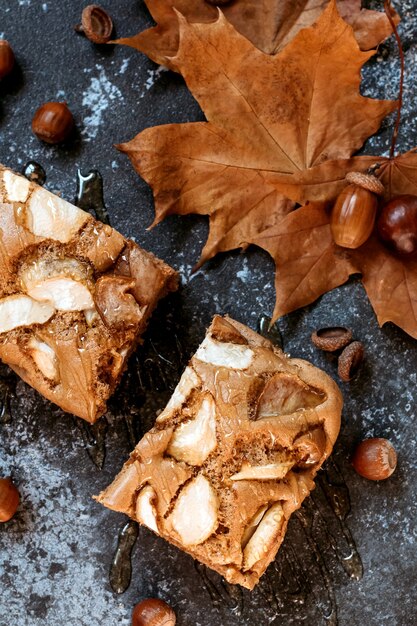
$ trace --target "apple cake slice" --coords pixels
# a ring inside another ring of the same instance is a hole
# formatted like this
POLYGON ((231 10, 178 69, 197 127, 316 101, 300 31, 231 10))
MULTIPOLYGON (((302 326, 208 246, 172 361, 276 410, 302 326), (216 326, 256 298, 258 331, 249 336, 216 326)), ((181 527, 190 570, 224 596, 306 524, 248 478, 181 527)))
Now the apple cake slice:
POLYGON ((109 508, 127 514, 222 575, 229 581, 252 589, 276 554, 285 534, 289 518, 314 487, 314 477, 324 461, 330 454, 340 428, 342 397, 337 385, 323 372, 305 361, 291 358, 249 328, 229 318, 215 316, 206 337, 191 360, 165 409, 158 416, 154 427, 143 437, 112 484, 96 499, 109 508))
POLYGON ((135 348, 159 299, 177 287, 177 274, 172 268, 107 225, 97 221, 90 215, 9 169, 0 167, 0 358, 28 383, 64 410, 92 422, 105 412, 107 401, 117 385, 129 356, 135 348))

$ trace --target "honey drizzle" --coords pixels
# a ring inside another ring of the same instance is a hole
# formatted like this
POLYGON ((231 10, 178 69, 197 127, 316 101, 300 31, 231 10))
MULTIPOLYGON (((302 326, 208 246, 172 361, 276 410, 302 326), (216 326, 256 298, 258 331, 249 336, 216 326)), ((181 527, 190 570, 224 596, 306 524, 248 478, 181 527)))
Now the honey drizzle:
POLYGON ((130 520, 124 525, 119 534, 118 543, 111 565, 109 575, 110 584, 113 591, 118 594, 124 593, 129 587, 132 575, 132 564, 131 559, 132 551, 139 535, 139 526, 137 522, 130 520))

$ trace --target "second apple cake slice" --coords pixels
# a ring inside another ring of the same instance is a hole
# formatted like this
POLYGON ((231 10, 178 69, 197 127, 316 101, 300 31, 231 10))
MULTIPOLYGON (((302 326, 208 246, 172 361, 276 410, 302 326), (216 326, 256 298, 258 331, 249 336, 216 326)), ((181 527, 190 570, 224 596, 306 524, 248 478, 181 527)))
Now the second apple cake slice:
POLYGON ((64 410, 93 422, 105 412, 107 401, 117 386, 129 356, 138 344, 153 310, 161 297, 177 288, 178 274, 162 261, 124 237, 111 227, 95 220, 92 216, 48 191, 0 165, 0 358, 28 383, 64 410))
POLYGON ((107 507, 127 514, 221 574, 230 582, 253 588, 275 555, 284 537, 289 519, 313 488, 316 473, 330 453, 339 432, 342 398, 338 387, 325 373, 305 361, 291 358, 249 328, 231 319, 215 316, 206 337, 191 360, 167 406, 158 417, 155 425, 141 440, 115 480, 97 499, 107 507))

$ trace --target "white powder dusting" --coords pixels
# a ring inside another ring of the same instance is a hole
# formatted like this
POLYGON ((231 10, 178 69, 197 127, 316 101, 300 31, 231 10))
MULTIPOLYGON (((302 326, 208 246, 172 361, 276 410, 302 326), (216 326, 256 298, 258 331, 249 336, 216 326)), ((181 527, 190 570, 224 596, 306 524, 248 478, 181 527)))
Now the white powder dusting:
POLYGON ((88 88, 83 94, 82 104, 91 111, 90 115, 84 116, 84 127, 81 134, 85 137, 87 141, 94 139, 97 135, 104 118, 104 113, 109 107, 112 101, 118 99, 123 101, 123 97, 121 91, 109 80, 103 67, 97 64, 96 68, 99 72, 98 76, 92 77, 88 88))
POLYGON ((147 70, 148 77, 144 85, 144 90, 139 96, 139 98, 143 98, 146 94, 154 85, 160 77, 164 72, 168 71, 168 68, 162 65, 159 66, 159 67, 153 70, 147 70))
POLYGON ((125 73, 128 67, 130 60, 131 59, 127 58, 123 60, 120 68, 119 73, 121 75, 125 73))
POLYGON ((251 278, 250 270, 248 265, 248 261, 246 257, 243 260, 243 268, 237 272, 236 276, 239 279, 244 283, 246 284, 251 278))

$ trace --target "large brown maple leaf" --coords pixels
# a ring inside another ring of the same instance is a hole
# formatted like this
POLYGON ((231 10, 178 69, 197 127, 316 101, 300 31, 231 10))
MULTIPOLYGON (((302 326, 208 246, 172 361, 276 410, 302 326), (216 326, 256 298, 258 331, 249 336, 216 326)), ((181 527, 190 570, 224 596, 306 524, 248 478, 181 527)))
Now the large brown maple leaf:
POLYGON ((277 187, 274 177, 301 172, 328 159, 346 159, 361 146, 366 138, 377 130, 384 116, 395 108, 395 103, 362 97, 359 92, 361 67, 373 53, 360 51, 350 26, 341 19, 333 0, 314 26, 304 29, 277 55, 269 56, 257 49, 231 26, 221 13, 216 22, 208 24, 190 24, 180 15, 181 44, 174 60, 206 115, 208 122, 166 125, 145 130, 131 141, 118 147, 128 154, 135 168, 153 188, 157 223, 170 214, 200 213, 210 215, 210 232, 200 263, 222 251, 245 246, 253 242, 258 233, 277 225, 294 207, 277 187))
POLYGON ((138 171, 154 188, 157 222, 170 213, 200 213, 210 215, 210 235, 202 256, 203 261, 219 251, 253 243, 267 250, 275 260, 277 298, 273 319, 311 302, 327 291, 345 282, 351 275, 359 272, 380 324, 391 320, 417 339, 417 261, 397 258, 374 237, 358 250, 341 249, 333 242, 329 222, 329 204, 344 187, 346 173, 353 170, 364 171, 378 162, 378 174, 385 187, 387 199, 402 193, 417 194, 417 150, 392 158, 369 156, 349 157, 379 125, 383 116, 395 107, 395 103, 365 99, 359 95, 360 67, 370 55, 360 52, 351 31, 336 13, 335 2, 331 3, 315 26, 302 31, 278 56, 269 57, 256 50, 233 30, 221 16, 214 25, 190 25, 182 17, 180 49, 174 60, 206 114, 208 122, 182 125, 170 125, 145 131, 123 147, 138 171), (293 202, 307 204, 295 210, 293 202))
MULTIPOLYGON (((242 34, 261 50, 269 54, 274 54, 284 47, 301 29, 314 23, 328 3, 328 0, 235 0, 221 7, 228 20, 242 34)), ((178 23, 174 11, 174 7, 190 22, 206 23, 216 21, 218 13, 216 6, 204 0, 144 0, 158 25, 129 38, 119 39, 118 43, 125 44, 143 52, 156 62, 177 69, 172 58, 176 55, 179 43, 179 32, 178 23)), ((393 32, 385 13, 361 9, 361 0, 338 0, 337 5, 342 16, 353 28, 360 47, 364 50, 371 50, 393 32)), ((398 15, 392 11, 395 22, 399 21, 398 15)))

